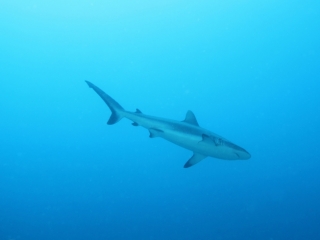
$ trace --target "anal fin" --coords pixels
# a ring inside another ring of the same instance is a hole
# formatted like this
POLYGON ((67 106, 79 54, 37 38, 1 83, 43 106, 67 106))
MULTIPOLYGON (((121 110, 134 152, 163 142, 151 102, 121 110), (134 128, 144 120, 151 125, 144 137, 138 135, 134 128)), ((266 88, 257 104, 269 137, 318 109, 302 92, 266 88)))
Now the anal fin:
POLYGON ((184 168, 188 168, 198 163, 202 160, 208 156, 206 156, 198 153, 194 153, 192 157, 185 163, 184 168))

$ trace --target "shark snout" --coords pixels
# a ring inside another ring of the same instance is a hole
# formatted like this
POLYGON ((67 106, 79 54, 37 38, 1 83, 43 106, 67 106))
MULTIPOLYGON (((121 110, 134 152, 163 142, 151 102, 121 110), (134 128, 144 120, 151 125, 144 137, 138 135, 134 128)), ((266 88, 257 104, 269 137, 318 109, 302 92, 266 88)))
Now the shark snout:
POLYGON ((230 142, 225 142, 225 145, 232 151, 235 156, 235 159, 243 160, 247 160, 247 159, 251 158, 251 154, 241 147, 237 146, 237 145, 230 142))
POLYGON ((234 152, 238 157, 239 160, 246 160, 251 158, 251 154, 247 152, 247 151, 243 149, 243 150, 240 151, 238 150, 234 152))

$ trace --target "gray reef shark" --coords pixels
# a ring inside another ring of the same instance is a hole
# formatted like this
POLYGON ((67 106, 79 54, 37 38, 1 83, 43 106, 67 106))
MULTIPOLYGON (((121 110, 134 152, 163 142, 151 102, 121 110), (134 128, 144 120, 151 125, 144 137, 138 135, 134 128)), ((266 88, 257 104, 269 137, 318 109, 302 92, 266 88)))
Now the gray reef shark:
POLYGON ((146 115, 137 109, 136 112, 131 112, 124 110, 124 108, 107 94, 99 88, 90 82, 86 81, 89 87, 93 89, 103 100, 109 107, 112 113, 107 123, 110 125, 115 124, 123 118, 126 118, 132 121, 132 126, 141 126, 149 130, 150 134, 149 138, 161 137, 175 144, 192 151, 193 155, 184 165, 185 168, 191 167, 207 157, 211 157, 228 160, 242 160, 249 159, 251 156, 246 150, 232 143, 226 139, 210 131, 200 127, 193 112, 188 111, 184 120, 182 121, 177 121, 146 115))

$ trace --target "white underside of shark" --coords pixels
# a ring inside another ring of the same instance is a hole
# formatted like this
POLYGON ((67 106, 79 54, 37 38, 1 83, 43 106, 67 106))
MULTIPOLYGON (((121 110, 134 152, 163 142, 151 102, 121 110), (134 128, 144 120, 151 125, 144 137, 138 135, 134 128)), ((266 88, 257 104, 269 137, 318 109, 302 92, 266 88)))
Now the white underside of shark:
POLYGON ((90 88, 92 88, 104 101, 109 107, 112 113, 112 114, 107 124, 114 124, 123 118, 126 118, 132 121, 134 126, 141 126, 149 130, 151 138, 157 137, 161 137, 175 144, 192 151, 193 155, 184 165, 185 168, 191 167, 202 160, 207 157, 211 157, 228 160, 242 160, 249 159, 251 156, 246 150, 232 143, 226 139, 210 131, 200 127, 194 115, 191 111, 188 111, 184 120, 182 121, 177 121, 146 115, 139 110, 135 112, 130 112, 125 110, 112 98, 99 88, 90 82, 86 81, 90 88))

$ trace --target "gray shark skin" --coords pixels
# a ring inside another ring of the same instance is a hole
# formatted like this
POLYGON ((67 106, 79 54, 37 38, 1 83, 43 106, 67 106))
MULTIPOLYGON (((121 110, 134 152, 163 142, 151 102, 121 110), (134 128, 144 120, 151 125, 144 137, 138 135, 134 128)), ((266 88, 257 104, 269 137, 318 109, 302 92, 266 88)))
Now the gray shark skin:
POLYGON ((137 109, 136 112, 131 112, 124 110, 124 108, 107 94, 99 88, 90 82, 86 81, 89 87, 95 91, 109 107, 112 113, 107 123, 110 125, 115 124, 123 118, 126 118, 132 121, 132 126, 141 126, 149 130, 149 138, 161 137, 175 144, 192 151, 194 155, 185 163, 184 167, 187 168, 192 166, 209 156, 210 157, 227 160, 245 160, 250 158, 251 156, 246 150, 232 143, 226 139, 210 131, 200 127, 193 112, 188 111, 184 120, 182 121, 177 121, 146 115, 137 109))

